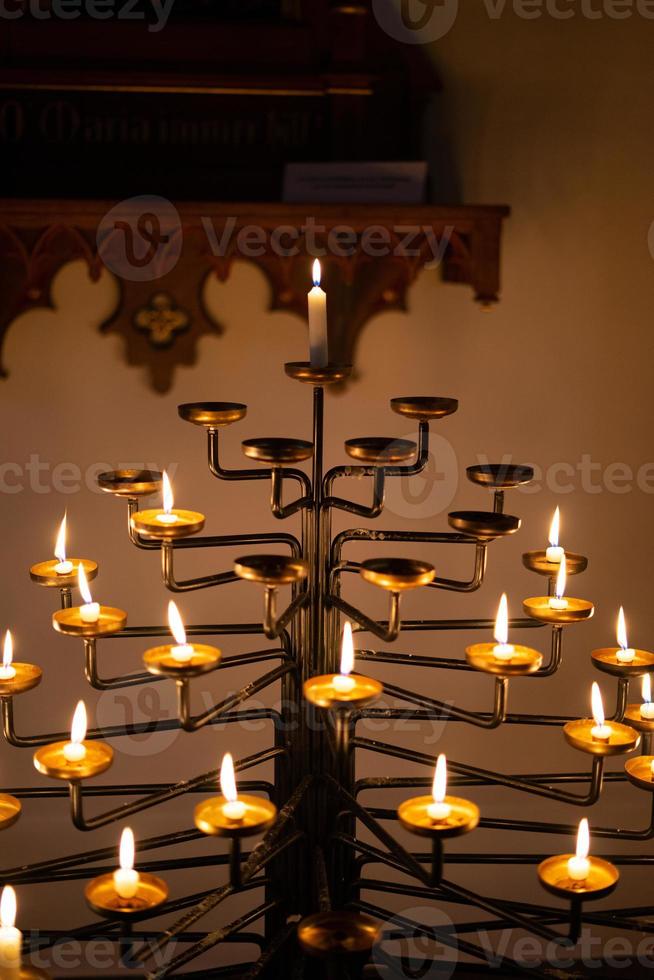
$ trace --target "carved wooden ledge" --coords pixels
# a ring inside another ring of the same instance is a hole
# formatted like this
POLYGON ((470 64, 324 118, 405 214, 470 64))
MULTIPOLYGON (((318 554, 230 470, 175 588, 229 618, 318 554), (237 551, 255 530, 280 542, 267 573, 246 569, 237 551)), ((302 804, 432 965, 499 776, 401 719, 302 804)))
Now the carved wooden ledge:
POLYGON ((147 366, 152 386, 158 393, 169 390, 176 365, 196 363, 198 337, 223 330, 202 305, 203 286, 209 274, 226 281, 235 261, 251 261, 264 272, 271 286, 270 310, 287 310, 305 319, 311 264, 316 254, 321 261, 330 310, 330 354, 334 361, 354 363, 357 338, 370 317, 386 310, 406 310, 407 291, 423 268, 447 281, 471 286, 475 300, 486 306, 498 301, 500 285, 500 250, 503 219, 509 214, 508 206, 440 206, 245 204, 184 202, 174 206, 160 198, 137 198, 118 206, 108 201, 0 200, 0 375, 6 376, 1 343, 14 320, 27 309, 52 306, 50 284, 62 266, 75 259, 84 259, 93 280, 106 268, 120 281, 120 301, 100 330, 122 335, 128 364, 147 366))

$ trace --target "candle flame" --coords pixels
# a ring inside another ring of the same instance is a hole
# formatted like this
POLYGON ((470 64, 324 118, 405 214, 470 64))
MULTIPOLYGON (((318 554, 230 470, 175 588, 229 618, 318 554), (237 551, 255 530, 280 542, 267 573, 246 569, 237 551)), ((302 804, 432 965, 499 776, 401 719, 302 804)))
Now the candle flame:
POLYGON ((557 505, 550 525, 549 536, 549 542, 552 547, 556 547, 559 545, 560 523, 560 510, 557 505))
POLYGON ((64 562, 66 559, 66 541, 67 519, 67 512, 65 512, 59 528, 56 540, 54 552, 55 556, 60 562, 64 562))
POLYGON ((344 625, 342 640, 340 668, 341 675, 349 675, 353 669, 354 663, 354 651, 351 623, 347 620, 344 625))
POLYGON ((0 925, 4 928, 13 928, 15 924, 17 907, 16 893, 12 886, 8 885, 3 888, 0 900, 0 925))
POLYGON ((432 795, 435 803, 441 803, 445 800, 447 785, 447 777, 446 756, 443 754, 439 754, 436 764, 432 788, 432 795))
POLYGON ((226 753, 223 757, 220 773, 220 786, 222 794, 228 802, 235 802, 237 799, 237 792, 233 761, 231 753, 226 753))
POLYGON ((320 286, 321 280, 321 266, 319 260, 315 259, 312 270, 312 277, 314 286, 320 286))
POLYGON ((80 700, 77 704, 73 717, 71 729, 71 742, 75 744, 80 744, 84 742, 87 731, 87 715, 84 701, 80 700))
POLYGON ((496 617, 494 637, 497 643, 502 645, 507 644, 508 638, 508 610, 507 595, 503 593, 500 600, 496 617))
POLYGON ((648 704, 652 702, 651 679, 649 674, 644 674, 642 678, 642 686, 641 690, 643 703, 644 702, 648 704))
POLYGON ((9 629, 7 629, 5 635, 3 649, 3 667, 7 668, 11 666, 13 658, 13 642, 12 635, 9 629))
POLYGON ((86 574, 82 563, 80 562, 78 566, 78 587, 85 604, 92 603, 92 598, 86 574))
POLYGON ((162 477, 163 488, 162 491, 164 512, 168 514, 172 511, 174 504, 174 500, 172 488, 167 472, 164 469, 162 477))
POLYGON ((590 846, 589 824, 587 818, 583 818, 580 822, 578 830, 576 846, 576 857, 584 859, 588 857, 590 846))
POLYGON ((625 619, 623 607, 621 606, 619 610, 617 624, 617 641, 622 650, 628 649, 628 645, 625 619))
POLYGON ((567 573, 566 564, 566 558, 564 553, 561 561, 556 581, 555 592, 556 598, 563 598, 565 594, 567 573))
POLYGON ((130 827, 125 827, 122 832, 120 841, 119 852, 119 864, 121 869, 125 871, 129 871, 133 870, 134 864, 135 844, 133 832, 130 827))
POLYGON ((600 727, 604 725, 605 721, 605 716, 601 692, 597 682, 593 682, 592 686, 591 697, 592 713, 595 724, 600 727))
POLYGON ((171 599, 168 604, 168 619, 171 632, 177 644, 182 645, 186 645, 186 634, 181 616, 175 602, 171 599))

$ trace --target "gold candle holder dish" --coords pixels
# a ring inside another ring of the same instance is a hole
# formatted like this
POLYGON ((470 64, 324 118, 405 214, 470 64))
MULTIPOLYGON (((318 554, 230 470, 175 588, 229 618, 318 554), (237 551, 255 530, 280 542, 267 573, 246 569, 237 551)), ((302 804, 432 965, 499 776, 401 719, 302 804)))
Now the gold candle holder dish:
POLYGON ((538 866, 537 873, 542 886, 550 893, 560 898, 573 899, 598 899, 608 896, 615 888, 619 879, 618 869, 610 862, 594 856, 589 857, 589 873, 586 879, 577 882, 569 877, 568 862, 574 855, 566 854, 553 856, 546 859, 538 866))
POLYGON ((52 625, 55 630, 63 635, 82 637, 95 637, 117 633, 124 629, 127 621, 127 613, 123 610, 117 608, 100 605, 98 620, 94 622, 86 622, 81 615, 81 607, 74 607, 58 610, 52 615, 52 625))
POLYGON ((21 965, 17 975, 17 980, 49 980, 50 974, 45 971, 38 968, 26 965, 21 965))
POLYGON ((341 675, 329 674, 316 676, 308 679, 304 682, 303 689, 305 699, 315 706, 327 709, 334 709, 351 710, 365 706, 377 699, 383 692, 383 684, 375 679, 362 675, 353 673, 349 675, 355 683, 350 691, 338 691, 334 685, 334 678, 341 675))
POLYGON ((22 810, 22 806, 19 800, 15 797, 9 794, 0 794, 0 830, 5 830, 12 826, 19 818, 22 810))
POLYGON ((64 754, 64 746, 69 743, 62 741, 49 744, 38 749, 34 754, 34 765, 39 772, 49 777, 73 782, 94 777, 104 772, 111 766, 113 759, 113 749, 103 742, 87 740, 82 743, 86 750, 84 758, 77 761, 68 761, 64 754))
POLYGON ((151 495, 155 493, 161 492, 163 477, 161 472, 144 469, 121 469, 100 473, 97 478, 98 486, 102 491, 119 497, 134 498, 151 495))
POLYGON ((169 541, 190 536, 202 530, 205 523, 205 515, 198 512, 175 508, 171 512, 178 519, 173 523, 164 523, 157 519, 163 513, 163 509, 150 509, 136 512, 131 516, 130 521, 132 528, 139 533, 163 541, 169 541))
POLYGON ((483 542, 489 541, 515 533, 520 528, 521 522, 519 518, 502 513, 477 511, 460 511, 448 514, 448 522, 453 529, 483 542))
POLYGON ((594 613, 594 607, 592 603, 586 600, 566 596, 567 604, 564 609, 554 609, 549 604, 550 597, 538 597, 528 598, 523 601, 523 610, 529 616, 540 621, 555 625, 567 625, 590 619, 594 613))
POLYGON ((618 646, 594 650, 591 654, 593 663, 596 668, 611 675, 624 677, 639 676, 654 671, 654 654, 647 651, 634 649, 634 659, 628 663, 619 662, 616 655, 621 650, 618 646))
POLYGON ((243 419, 247 413, 247 406, 241 403, 231 402, 198 402, 178 405, 178 414, 183 420, 208 429, 215 429, 228 426, 243 419))
POLYGON ((172 654, 175 645, 168 644, 148 649, 143 655, 143 662, 146 668, 151 674, 169 677, 176 679, 201 675, 210 672, 219 666, 221 655, 221 649, 205 644, 189 643, 193 650, 193 657, 186 661, 178 661, 172 654))
POLYGON ((323 367, 314 367, 308 362, 287 362, 284 366, 286 375, 291 378, 307 384, 320 385, 327 385, 340 383, 350 376, 352 369, 352 365, 342 364, 329 364, 323 367))
POLYGON ((31 566, 29 574, 32 581, 44 587, 53 587, 66 588, 77 587, 78 581, 78 565, 82 565, 88 581, 94 580, 98 573, 98 566, 96 562, 87 559, 73 558, 68 559, 72 566, 71 572, 64 574, 57 573, 55 567, 60 563, 57 558, 37 563, 31 566))
POLYGON ((291 465, 306 461, 313 456, 313 444, 304 440, 285 438, 270 437, 246 440, 242 442, 242 450, 245 456, 265 464, 276 466, 291 465))
POLYGON ((643 734, 650 734, 654 733, 654 719, 646 719, 641 716, 641 703, 628 705, 625 711, 624 720, 635 730, 643 734))
POLYGON ((484 642, 468 646, 465 651, 468 663, 478 671, 505 677, 527 675, 535 672, 541 667, 543 658, 539 652, 524 645, 512 644, 513 652, 510 660, 496 658, 494 652, 497 642, 484 642))
POLYGON ((346 453, 352 458, 364 464, 381 467, 402 463, 412 459, 418 450, 415 442, 404 439, 388 437, 364 437, 347 440, 344 445, 346 453))
POLYGON ((650 755, 640 755, 629 759, 625 761, 625 773, 630 782, 635 786, 650 792, 654 792, 654 775, 652 772, 652 762, 654 762, 654 756, 650 755))
POLYGON ((129 898, 122 898, 116 890, 112 872, 93 878, 84 888, 84 897, 90 909, 104 917, 129 917, 152 910, 165 902, 169 894, 168 886, 160 877, 140 871, 136 894, 129 898))
POLYGON ((362 578, 369 583, 391 592, 400 592, 424 586, 430 583, 435 578, 435 568, 427 562, 410 559, 396 558, 374 558, 362 561, 359 571, 362 578))
POLYGON ((272 826, 277 816, 277 809, 272 802, 261 797, 238 793, 238 801, 246 804, 243 818, 235 820, 225 815, 224 806, 228 802, 224 796, 213 797, 198 804, 194 811, 194 821, 197 828, 206 835, 233 838, 240 838, 261 834, 272 826))
POLYGON ((466 469, 467 478, 477 485, 494 490, 515 488, 530 483, 534 477, 534 471, 532 467, 520 464, 486 464, 471 466, 466 469))
POLYGON ((308 576, 309 566, 307 560, 278 555, 252 555, 238 558, 234 563, 234 570, 240 578, 269 587, 276 587, 293 584, 308 576))
MULTIPOLYGON (((548 561, 545 550, 534 550, 522 554, 523 567, 538 574, 549 576, 555 579, 558 575, 561 563, 548 561)), ((583 573, 589 564, 586 556, 566 551, 565 555, 566 565, 566 574, 570 576, 583 573)))
POLYGON ((303 951, 311 956, 320 957, 362 955, 370 952, 380 932, 380 925, 374 918, 360 913, 344 910, 319 912, 306 917, 298 924, 297 931, 298 942, 303 951))
POLYGON ((12 662, 15 674, 12 678, 0 679, 0 698, 12 697, 30 690, 37 686, 41 682, 42 676, 42 671, 38 666, 30 664, 18 662, 12 662))
POLYGON ((415 835, 427 837, 453 838, 470 832, 477 827, 480 819, 480 811, 476 804, 468 800, 448 795, 443 802, 450 806, 450 813, 444 820, 435 820, 429 815, 428 808, 434 801, 431 795, 407 799, 396 809, 400 824, 407 830, 415 835))
POLYGON ((458 400, 454 398, 435 396, 407 396, 392 398, 390 402, 391 410, 402 416, 421 422, 435 421, 455 413, 458 408, 458 400))
POLYGON ((613 721, 607 721, 606 726, 612 731, 607 741, 595 738, 592 733, 592 729, 596 727, 596 722, 592 719, 580 719, 566 723, 563 727, 564 738, 574 748, 592 755, 609 756, 627 753, 636 748, 640 741, 640 734, 629 726, 613 721))

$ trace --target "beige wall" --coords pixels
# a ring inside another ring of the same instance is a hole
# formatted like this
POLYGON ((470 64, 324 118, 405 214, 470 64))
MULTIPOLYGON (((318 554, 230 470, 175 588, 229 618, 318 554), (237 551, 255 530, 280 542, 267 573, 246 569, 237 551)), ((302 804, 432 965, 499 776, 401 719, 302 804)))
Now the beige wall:
MULTIPOLYGON (((406 614, 491 616, 501 590, 507 590, 513 615, 540 584, 521 567, 521 552, 543 545, 553 506, 562 506, 564 545, 590 556, 590 567, 573 591, 596 602, 595 620, 565 632, 564 666, 556 678, 512 684, 509 705, 516 710, 586 714, 591 680, 590 650, 612 642, 618 604, 625 604, 632 644, 646 648, 653 643, 649 574, 654 480, 638 487, 634 474, 651 460, 653 261, 646 244, 651 214, 651 21, 521 19, 510 13, 492 21, 480 5, 467 4, 450 33, 432 48, 446 89, 431 111, 431 126, 447 131, 465 201, 512 205, 505 242, 502 303, 488 316, 475 307, 467 288, 441 285, 435 273, 424 273, 411 291, 409 315, 382 315, 367 326, 359 347, 360 380, 345 396, 328 399, 328 463, 343 462, 342 442, 347 436, 410 433, 388 407, 390 396, 425 392, 459 396, 460 413, 435 428, 439 463, 454 459, 459 479, 455 489, 452 464, 445 467, 452 500, 424 492, 411 517, 411 487, 392 494, 383 527, 445 528, 447 509, 484 506, 484 494, 465 481, 465 467, 481 456, 498 459, 504 452, 545 469, 591 457, 599 487, 615 462, 631 467, 635 479, 625 492, 585 491, 578 472, 570 493, 556 494, 551 486, 510 497, 507 509, 523 517, 521 533, 492 547, 486 585, 472 598, 435 593, 407 597, 406 614)), ((79 267, 62 271, 55 288, 56 311, 32 312, 13 325, 5 346, 10 377, 0 385, 4 459, 24 467, 33 453, 49 464, 76 463, 84 470, 97 462, 175 464, 177 501, 207 512, 210 534, 273 528, 264 485, 219 485, 206 471, 202 434, 179 421, 175 406, 185 400, 236 399, 249 403, 248 419, 226 435, 228 463, 238 464, 240 438, 269 434, 310 435, 310 394, 284 377, 282 362, 304 356, 304 325, 289 315, 266 313, 267 286, 256 269, 238 266, 227 285, 209 284, 209 298, 226 327, 223 337, 202 340, 198 367, 179 370, 173 390, 165 398, 151 394, 140 371, 123 365, 119 340, 100 336, 97 327, 114 301, 111 281, 91 285, 79 267)), ((46 671, 42 688, 16 702, 17 725, 23 733, 67 728, 76 699, 83 696, 100 724, 118 723, 126 718, 123 696, 91 694, 83 679, 81 648, 51 631, 52 597, 29 583, 27 566, 47 557, 64 507, 69 507, 71 553, 100 561, 96 598, 128 609, 131 623, 161 620, 167 597, 153 556, 134 552, 125 537, 123 505, 90 492, 56 493, 45 476, 45 490, 2 494, 3 584, 0 623, 15 630, 18 658, 38 662, 46 671)), ((513 772, 586 770, 586 760, 566 747, 559 731, 507 728, 490 734, 457 724, 435 741, 431 732, 378 736, 445 751, 453 759, 513 772)), ((111 782, 171 780, 208 770, 228 747, 240 755, 261 745, 265 735, 215 730, 141 742, 118 740, 111 782)), ((116 826, 84 837, 71 829, 65 803, 26 801, 22 821, 3 837, 5 866, 116 841, 116 826)), ((61 926, 88 921, 77 882, 65 887, 45 886, 21 890, 21 922, 61 926)), ((180 600, 189 622, 259 616, 258 590, 236 585, 180 600)), ((485 677, 416 673, 401 681, 469 708, 489 708, 492 684, 485 677)), ((476 791, 485 813, 576 821, 581 813, 514 793, 476 791)), ((590 814, 591 824, 643 827, 649 801, 634 789, 608 790, 590 814)), ((532 868, 504 869, 501 886, 492 875, 458 867, 455 879, 516 897, 539 898, 532 868)), ((184 800, 132 820, 138 837, 190 826, 192 801, 184 800)), ((1 749, 1 782, 7 786, 45 785, 31 765, 31 752, 1 749)), ((481 831, 462 848, 566 850, 568 839, 520 840, 481 831)), ((400 637, 396 649, 461 655, 466 636, 400 637)), ((137 667, 144 644, 107 645, 101 657, 105 674, 137 667)), ((126 692, 136 717, 175 710, 167 685, 156 685, 157 702, 126 692)), ((446 575, 466 574, 464 555, 433 547, 415 549, 446 575)), ((200 554, 179 561, 184 573, 227 567, 230 555, 200 554)), ((616 904, 633 905, 646 884, 645 872, 627 871, 616 904)), ((383 604, 371 589, 348 583, 353 598, 379 614, 383 604)), ((378 758, 363 757, 360 772, 410 771, 378 758)), ((217 698, 236 682, 218 673, 205 687, 217 698)), ((211 886, 212 872, 187 879, 189 889, 211 886)), ((614 683, 600 677, 608 708, 614 703, 614 683)), ((226 638, 225 652, 259 646, 226 638)), ((529 635, 545 650, 545 631, 529 635)), ((200 843, 197 853, 211 853, 213 845, 200 843)))

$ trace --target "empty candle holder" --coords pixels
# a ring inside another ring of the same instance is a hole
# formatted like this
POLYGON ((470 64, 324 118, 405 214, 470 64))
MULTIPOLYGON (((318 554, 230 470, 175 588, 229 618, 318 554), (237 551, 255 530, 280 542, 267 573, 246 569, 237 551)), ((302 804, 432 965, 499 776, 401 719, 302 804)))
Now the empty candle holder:
POLYGON ((363 464, 378 467, 387 467, 409 461, 417 454, 417 444, 411 440, 389 437, 363 437, 345 441, 345 452, 352 458, 363 464))
POLYGON ((421 422, 429 422, 444 418, 456 412, 459 404, 457 399, 451 397, 437 396, 405 396, 392 398, 390 402, 391 409, 397 414, 410 419, 421 422))
POLYGON ((297 928, 297 936, 300 947, 306 954, 313 957, 341 961, 345 958, 361 965, 367 960, 380 932, 380 925, 376 920, 366 914, 345 910, 317 912, 301 920, 297 928))
POLYGON ((448 524, 456 531, 482 542, 489 542, 498 538, 513 534, 520 528, 521 522, 519 518, 499 512, 471 511, 459 511, 448 514, 448 524))
POLYGON ((104 492, 115 496, 133 499, 139 497, 148 496, 161 491, 163 475, 158 471, 143 469, 120 469, 100 473, 97 478, 98 487, 104 492))
POLYGON ((288 377, 306 384, 324 386, 342 382, 350 376, 352 369, 352 365, 342 364, 329 364, 323 367, 314 367, 308 362, 287 362, 284 366, 285 373, 288 377))
POLYGON ((650 755, 642 755, 625 760, 625 772, 627 777, 632 784, 639 788, 650 792, 654 792, 654 756, 650 755))
POLYGON ((104 918, 126 918, 150 911, 164 903, 168 898, 169 890, 165 881, 157 876, 143 872, 139 873, 135 894, 128 898, 122 897, 116 889, 114 874, 110 872, 97 877, 88 882, 84 890, 84 897, 89 908, 104 918))
POLYGON ((20 801, 10 794, 0 794, 0 830, 5 830, 12 826, 20 817, 22 811, 22 807, 20 801))
POLYGON ((231 402, 197 402, 195 403, 186 403, 178 406, 178 414, 183 420, 207 429, 216 429, 225 427, 243 419, 247 413, 247 406, 241 403, 231 402))

